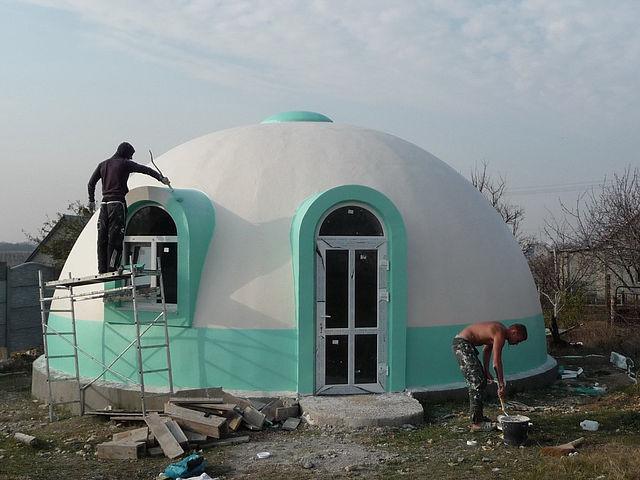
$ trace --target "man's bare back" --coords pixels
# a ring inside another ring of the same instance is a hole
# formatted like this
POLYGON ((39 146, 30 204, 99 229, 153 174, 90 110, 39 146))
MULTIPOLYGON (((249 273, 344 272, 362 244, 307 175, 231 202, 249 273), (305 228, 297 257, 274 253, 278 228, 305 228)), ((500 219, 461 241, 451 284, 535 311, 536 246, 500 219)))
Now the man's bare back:
POLYGON ((457 336, 466 339, 475 346, 486 345, 491 347, 496 339, 502 339, 503 344, 507 329, 501 322, 481 322, 469 326, 462 330, 457 336))

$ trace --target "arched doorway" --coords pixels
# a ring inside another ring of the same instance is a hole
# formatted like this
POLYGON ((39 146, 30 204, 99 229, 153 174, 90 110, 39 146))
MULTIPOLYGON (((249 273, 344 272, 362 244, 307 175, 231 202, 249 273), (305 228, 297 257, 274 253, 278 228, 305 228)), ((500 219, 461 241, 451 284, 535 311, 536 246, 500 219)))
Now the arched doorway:
POLYGON ((352 203, 337 206, 328 211, 321 220, 316 237, 316 394, 349 394, 385 391, 387 374, 387 306, 389 295, 387 287, 389 264, 387 252, 387 239, 382 221, 370 208, 352 203))
MULTIPOLYGON (((158 265, 158 258, 162 269, 166 303, 170 305, 176 305, 178 296, 177 290, 178 254, 178 241, 176 225, 169 213, 161 207, 153 205, 149 205, 136 210, 128 220, 125 233, 124 262, 128 263, 131 258, 134 264, 144 264, 147 268, 156 269, 158 265)), ((138 277, 137 281, 141 285, 148 285, 155 288, 156 277, 138 277)))

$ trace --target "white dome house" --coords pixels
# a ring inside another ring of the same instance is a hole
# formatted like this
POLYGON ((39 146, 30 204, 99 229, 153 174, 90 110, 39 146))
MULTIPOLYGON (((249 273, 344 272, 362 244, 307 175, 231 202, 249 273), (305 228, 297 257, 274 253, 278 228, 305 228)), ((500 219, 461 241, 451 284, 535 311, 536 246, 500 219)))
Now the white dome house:
MULTIPOLYGON (((125 249, 141 263, 161 256, 169 309, 169 331, 175 388, 193 389, 219 386, 248 395, 344 394, 368 392, 438 392, 461 388, 464 382, 451 349, 452 337, 467 324, 484 321, 525 324, 529 339, 518 346, 506 346, 504 358, 507 380, 536 378, 555 370, 555 361, 547 355, 543 319, 536 289, 525 258, 498 214, 466 179, 437 158, 417 146, 387 133, 334 123, 325 116, 309 112, 290 112, 272 117, 261 123, 212 133, 178 146, 157 159, 157 164, 176 189, 172 192, 148 176, 134 175, 130 181, 125 249)), ((134 337, 131 310, 126 304, 110 304, 98 299, 77 303, 78 345, 109 365, 134 337)), ((78 277, 96 274, 96 214, 85 228, 70 255, 61 275, 78 277)), ((122 375, 137 381, 135 353, 133 348, 112 367, 122 375)), ((90 378, 102 372, 102 365, 80 355, 80 375, 90 378)), ((50 313, 48 322, 62 332, 70 321, 65 313, 50 313)), ((159 372, 145 377, 145 382, 159 388, 167 384, 166 373, 159 372)), ((56 371, 74 372, 71 358, 51 359, 56 371)), ((55 336, 50 339, 50 354, 67 352, 68 346, 55 336)), ((145 356, 146 369, 165 364, 161 353, 145 356)), ((158 305, 149 304, 143 313, 152 316, 158 305)), ((120 380, 108 372, 103 379, 120 380)))

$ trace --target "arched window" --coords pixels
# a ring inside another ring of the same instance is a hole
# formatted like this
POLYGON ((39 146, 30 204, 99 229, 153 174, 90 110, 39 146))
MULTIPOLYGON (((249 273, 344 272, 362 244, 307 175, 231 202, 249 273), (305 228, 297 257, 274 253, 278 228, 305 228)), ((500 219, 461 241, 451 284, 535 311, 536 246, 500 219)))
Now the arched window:
MULTIPOLYGON (((162 272, 166 304, 177 304, 177 292, 178 242, 177 231, 175 223, 167 211, 158 206, 145 206, 134 212, 127 224, 125 234, 125 252, 124 263, 144 264, 148 269, 157 269, 159 259, 162 272)), ((141 285, 157 286, 155 277, 142 277, 138 279, 141 285)))
POLYGON ((321 236, 384 236, 383 228, 380 222, 372 212, 363 207, 350 205, 338 208, 329 214, 322 223, 319 234, 321 236))

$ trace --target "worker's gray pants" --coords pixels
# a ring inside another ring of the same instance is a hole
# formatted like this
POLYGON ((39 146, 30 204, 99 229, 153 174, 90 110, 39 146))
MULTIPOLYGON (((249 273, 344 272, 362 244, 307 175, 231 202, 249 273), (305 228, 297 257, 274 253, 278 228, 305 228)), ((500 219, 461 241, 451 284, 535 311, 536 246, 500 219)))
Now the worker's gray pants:
POLYGON ((105 273, 117 270, 121 263, 123 245, 125 229, 126 209, 126 204, 122 202, 113 201, 101 203, 98 221, 98 235, 97 246, 98 268, 98 273, 105 273))
POLYGON ((482 423, 485 419, 483 413, 483 397, 487 384, 487 380, 481 363, 478 357, 478 351, 470 342, 462 338, 456 337, 453 341, 453 351, 456 357, 463 375, 469 386, 470 414, 472 423, 482 423))

